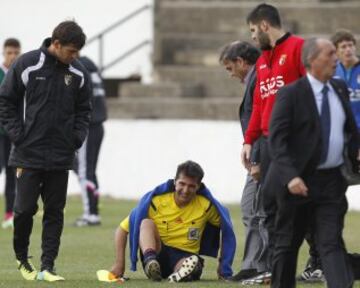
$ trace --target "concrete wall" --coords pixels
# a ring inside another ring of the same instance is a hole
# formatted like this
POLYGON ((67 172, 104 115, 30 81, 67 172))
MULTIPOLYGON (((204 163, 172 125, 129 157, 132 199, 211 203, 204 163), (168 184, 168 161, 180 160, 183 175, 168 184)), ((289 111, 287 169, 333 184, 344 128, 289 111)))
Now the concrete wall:
MULTIPOLYGON (((240 150, 242 146, 242 137, 238 122, 210 121, 127 121, 111 120, 106 123, 105 137, 99 161, 98 173, 102 194, 125 199, 138 199, 145 193, 163 181, 173 177, 178 164, 189 159, 196 161, 201 164, 205 171, 204 181, 219 200, 225 203, 240 203, 246 172, 240 163, 240 150)), ((350 209, 360 209, 360 200, 359 185, 348 190, 349 205, 350 209)), ((79 194, 79 187, 73 174, 70 179, 69 194, 79 194)), ((4 186, 2 173, 0 179, 1 192, 4 186)))
MULTIPOLYGON (((0 46, 7 37, 17 37, 21 41, 24 52, 38 48, 45 37, 50 37, 53 29, 59 22, 70 19, 75 19, 83 28, 88 37, 93 36, 128 14, 146 4, 152 4, 154 0, 135 0, 129 1, 107 0, 64 0, 60 1, 42 0, 14 0, 10 1, 1 1, 0 34, 0 46)), ((105 61, 106 63, 121 55, 124 52, 148 37, 151 41, 153 36, 152 11, 149 10, 125 25, 107 35, 105 39, 105 61)), ((112 77, 126 76, 137 73, 142 74, 145 78, 149 78, 152 69, 151 62, 152 46, 147 46, 116 66, 105 72, 105 77, 112 77)), ((87 55, 97 62, 98 60, 98 44, 94 43, 84 49, 82 54, 87 55)))

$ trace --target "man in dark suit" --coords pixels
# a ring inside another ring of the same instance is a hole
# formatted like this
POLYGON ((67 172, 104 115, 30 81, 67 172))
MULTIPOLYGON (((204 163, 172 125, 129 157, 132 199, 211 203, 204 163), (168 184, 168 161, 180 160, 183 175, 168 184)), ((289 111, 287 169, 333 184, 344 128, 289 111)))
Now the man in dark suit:
POLYGON ((344 150, 351 160, 353 172, 358 172, 358 149, 359 145, 357 129, 348 101, 348 89, 343 81, 332 78, 336 65, 335 47, 329 40, 312 38, 304 42, 302 58, 307 71, 306 76, 279 90, 270 123, 269 149, 272 156, 272 162, 264 185, 269 189, 276 189, 277 193, 276 242, 272 266, 272 288, 295 288, 295 276, 298 251, 310 222, 314 223, 315 235, 328 288, 347 288, 353 286, 353 276, 342 237, 344 217, 348 207, 345 194, 347 184, 339 169, 344 164, 344 150))
MULTIPOLYGON (((253 148, 251 158, 252 165, 246 180, 246 183, 242 194, 241 203, 242 218, 246 231, 243 260, 240 271, 229 280, 240 281, 254 277, 270 269, 267 266, 267 232, 264 226, 265 215, 258 196, 259 186, 258 182, 259 174, 259 145, 257 142, 253 148)), ((238 79, 245 85, 245 91, 242 102, 239 108, 239 117, 243 135, 247 129, 253 106, 253 94, 255 87, 256 79, 255 64, 260 54, 259 50, 248 42, 242 41, 235 41, 225 46, 221 51, 219 60, 231 77, 238 79)))

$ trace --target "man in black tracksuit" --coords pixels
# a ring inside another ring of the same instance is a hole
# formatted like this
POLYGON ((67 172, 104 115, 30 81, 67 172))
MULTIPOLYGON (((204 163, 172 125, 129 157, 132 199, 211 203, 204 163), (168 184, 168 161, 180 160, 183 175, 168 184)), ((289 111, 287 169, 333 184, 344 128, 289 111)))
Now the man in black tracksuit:
POLYGON ((89 73, 91 77, 92 89, 92 94, 91 101, 93 110, 92 111, 89 129, 89 133, 82 146, 78 152, 75 165, 75 170, 78 175, 82 194, 83 208, 83 215, 75 221, 75 226, 86 226, 99 225, 101 224, 98 207, 99 199, 99 186, 96 171, 97 163, 104 132, 103 122, 107 119, 107 113, 105 93, 101 76, 95 64, 87 57, 83 56, 78 59, 82 63, 89 73))
POLYGON ((17 191, 14 208, 14 234, 13 243, 19 271, 26 280, 35 280, 56 281, 65 279, 55 273, 54 262, 58 254, 63 225, 63 210, 65 206, 68 180, 68 170, 72 168, 75 151, 80 148, 87 134, 91 108, 90 98, 91 88, 87 71, 76 59, 79 51, 83 47, 86 37, 81 28, 74 21, 66 21, 61 23, 54 29, 52 37, 45 40, 41 48, 24 54, 19 58, 9 70, 0 89, 0 121, 14 146, 10 154, 9 164, 16 169, 17 191), (40 195, 44 204, 42 239, 41 271, 38 273, 28 258, 28 247, 33 224, 33 216, 37 210, 37 201, 40 195))

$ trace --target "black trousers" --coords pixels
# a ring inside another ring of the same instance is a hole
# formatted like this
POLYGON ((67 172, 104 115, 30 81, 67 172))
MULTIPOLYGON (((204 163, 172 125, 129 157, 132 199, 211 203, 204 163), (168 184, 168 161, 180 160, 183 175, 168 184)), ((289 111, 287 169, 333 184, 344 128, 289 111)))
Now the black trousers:
POLYGON ((307 264, 308 265, 310 264, 313 268, 320 269, 322 269, 322 267, 319 253, 317 250, 315 240, 315 236, 314 225, 311 225, 305 236, 305 239, 309 246, 309 253, 310 257, 307 264))
POLYGON ((268 185, 264 185, 268 170, 270 166, 271 160, 269 152, 268 143, 267 137, 263 136, 260 139, 260 161, 261 177, 260 181, 261 185, 260 196, 258 197, 262 197, 263 208, 266 216, 264 225, 266 229, 268 235, 268 239, 267 256, 266 254, 267 261, 267 265, 271 270, 272 264, 272 260, 274 248, 275 238, 274 239, 275 220, 277 207, 276 198, 276 191, 272 189, 267 189, 268 185))
POLYGON ((44 212, 42 223, 42 242, 41 269, 52 268, 55 260, 58 254, 60 243, 60 239, 63 228, 64 216, 63 211, 66 203, 66 199, 68 179, 68 171, 48 171, 28 169, 23 169, 22 171, 18 170, 17 175, 17 184, 18 190, 15 199, 14 214, 14 233, 13 244, 17 260, 22 260, 28 258, 28 251, 29 241, 33 225, 33 217, 37 211, 38 207, 37 202, 40 195, 42 199, 44 212))
POLYGON ((98 158, 102 142, 104 135, 104 129, 102 123, 98 123, 89 125, 89 132, 87 137, 82 146, 78 152, 74 169, 78 176, 81 188, 84 214, 87 215, 91 214, 95 215, 99 215, 98 203, 99 205, 99 186, 96 173, 98 158))
POLYGON ((348 288, 353 286, 353 274, 342 237, 342 232, 344 225, 344 217, 348 208, 345 193, 347 188, 347 184, 341 173, 339 168, 325 170, 318 170, 310 176, 303 178, 309 189, 308 193, 308 197, 304 197, 291 195, 286 188, 277 196, 277 202, 278 206, 275 231, 276 235, 276 240, 273 258, 272 279, 271 288, 290 288, 295 287, 295 277, 298 251, 303 241, 305 235, 311 222, 314 222, 314 232, 318 251, 319 251, 328 288, 348 288))
POLYGON ((14 202, 15 196, 15 175, 14 168, 9 166, 8 163, 10 153, 11 149, 11 142, 9 138, 6 134, 1 134, 0 137, 0 144, 1 166, 0 170, 3 166, 5 169, 6 176, 5 181, 5 189, 4 193, 5 199, 5 213, 9 213, 13 211, 14 202))

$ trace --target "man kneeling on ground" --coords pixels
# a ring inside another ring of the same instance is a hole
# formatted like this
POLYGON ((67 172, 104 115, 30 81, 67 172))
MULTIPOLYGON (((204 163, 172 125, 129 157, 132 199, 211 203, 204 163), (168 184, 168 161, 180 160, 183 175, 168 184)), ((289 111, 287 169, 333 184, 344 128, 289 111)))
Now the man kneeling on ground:
POLYGON ((140 256, 144 271, 147 277, 154 281, 160 281, 167 278, 170 282, 179 282, 199 280, 204 266, 204 261, 199 255, 218 257, 221 230, 221 243, 223 243, 217 272, 220 279, 225 279, 232 275, 231 267, 233 260, 236 246, 236 242, 230 217, 227 209, 220 204, 211 194, 209 190, 201 183, 204 173, 199 164, 189 161, 178 165, 175 179, 168 180, 143 196, 137 207, 133 209, 129 216, 122 221, 115 234, 116 260, 111 270, 116 277, 122 277, 125 271, 125 250, 129 233, 131 270, 136 271, 137 251, 140 246, 140 256))

